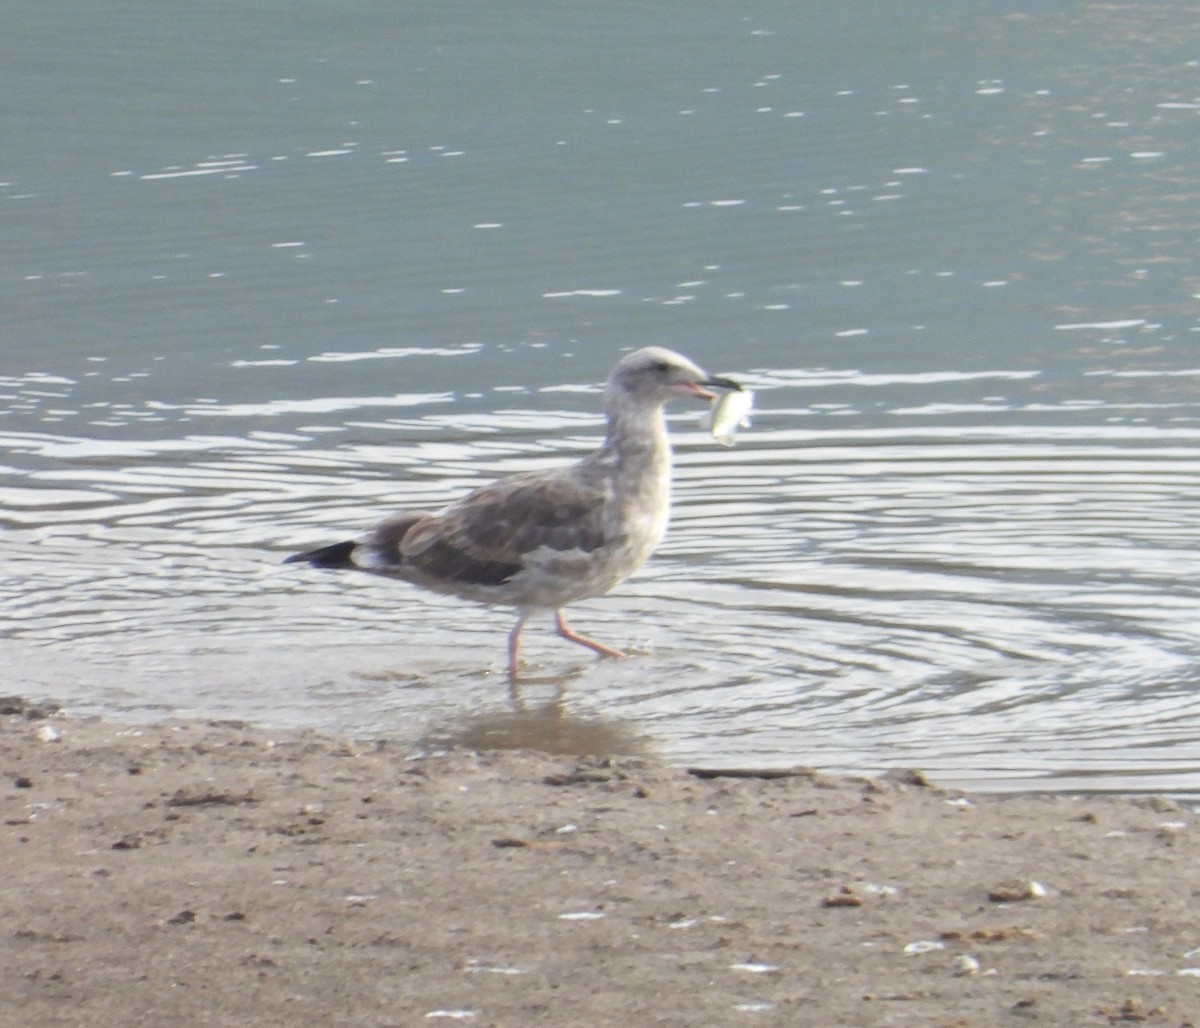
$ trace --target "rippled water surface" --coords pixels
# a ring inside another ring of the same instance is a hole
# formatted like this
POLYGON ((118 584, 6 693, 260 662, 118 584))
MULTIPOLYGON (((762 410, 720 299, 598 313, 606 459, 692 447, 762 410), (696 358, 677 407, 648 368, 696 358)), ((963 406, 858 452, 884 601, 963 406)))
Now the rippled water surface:
POLYGON ((318 726, 425 747, 455 742, 641 750, 700 765, 810 765, 858 772, 917 765, 943 781, 982 787, 1200 791, 1200 528, 1200 277, 1196 269, 1200 32, 1188 4, 1046 4, 1027 14, 999 4, 906 3, 884 24, 864 5, 700 4, 684 23, 652 4, 535 4, 502 14, 472 5, 278 4, 265 1, 237 14, 111 2, 69 14, 16 4, 0 78, 13 102, 0 117, 9 145, 0 198, 8 238, 0 274, 0 627, 7 691, 54 697, 79 711, 134 718, 177 713, 318 726), (671 409, 677 464, 673 529, 654 560, 619 590, 571 609, 575 626, 636 656, 602 663, 535 623, 526 632, 531 679, 514 709, 502 669, 509 616, 386 582, 278 564, 292 550, 357 533, 397 506, 434 508, 503 473, 560 464, 586 452, 602 434, 598 385, 622 349, 654 341, 754 387, 760 408, 733 450, 715 445, 694 409, 671 409))

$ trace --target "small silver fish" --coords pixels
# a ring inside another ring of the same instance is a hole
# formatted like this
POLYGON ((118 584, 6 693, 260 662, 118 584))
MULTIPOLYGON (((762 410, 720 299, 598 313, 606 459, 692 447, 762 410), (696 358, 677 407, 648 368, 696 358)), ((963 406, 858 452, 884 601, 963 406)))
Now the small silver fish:
POLYGON ((750 415, 754 401, 754 392, 748 389, 743 389, 726 392, 713 402, 711 414, 711 434, 718 443, 725 446, 733 446, 736 430, 740 427, 749 427, 751 423, 750 415))

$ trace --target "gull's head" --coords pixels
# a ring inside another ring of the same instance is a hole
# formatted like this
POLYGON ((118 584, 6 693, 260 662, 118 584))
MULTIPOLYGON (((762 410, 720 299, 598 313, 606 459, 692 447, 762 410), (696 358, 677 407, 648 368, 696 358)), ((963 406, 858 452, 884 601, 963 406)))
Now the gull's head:
POLYGON ((676 397, 693 397, 708 401, 715 397, 709 389, 741 390, 741 386, 731 379, 711 376, 689 359, 678 353, 662 347, 645 347, 627 354, 616 365, 610 375, 605 388, 606 407, 611 411, 614 406, 632 404, 647 408, 657 408, 676 397))

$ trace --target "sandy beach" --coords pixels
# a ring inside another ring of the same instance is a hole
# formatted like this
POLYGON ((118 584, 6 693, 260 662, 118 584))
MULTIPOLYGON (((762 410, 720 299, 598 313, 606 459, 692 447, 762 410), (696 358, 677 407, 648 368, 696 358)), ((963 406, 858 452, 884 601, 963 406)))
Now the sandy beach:
POLYGON ((1200 845, 1194 813, 1163 797, 973 796, 938 788, 915 771, 880 781, 828 777, 805 769, 767 775, 698 774, 643 758, 563 757, 528 751, 452 751, 415 760, 391 745, 221 722, 132 725, 77 719, 9 698, 0 727, 6 881, 0 937, 6 1000, 0 1022, 22 1026, 300 1025, 401 1026, 445 1022, 479 1025, 707 1025, 926 1026, 1200 1024, 1200 845))

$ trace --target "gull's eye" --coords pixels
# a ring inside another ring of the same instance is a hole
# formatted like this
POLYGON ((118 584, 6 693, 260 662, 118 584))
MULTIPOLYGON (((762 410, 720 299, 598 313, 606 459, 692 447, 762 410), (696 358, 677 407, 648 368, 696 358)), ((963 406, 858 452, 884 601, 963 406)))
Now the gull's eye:
POLYGON ((670 369, 670 364, 664 360, 656 360, 651 365, 652 369, 663 374, 667 373, 670 369))

